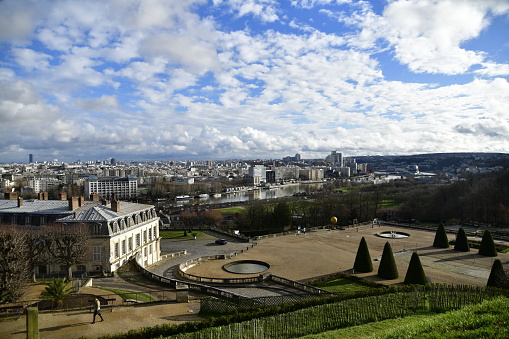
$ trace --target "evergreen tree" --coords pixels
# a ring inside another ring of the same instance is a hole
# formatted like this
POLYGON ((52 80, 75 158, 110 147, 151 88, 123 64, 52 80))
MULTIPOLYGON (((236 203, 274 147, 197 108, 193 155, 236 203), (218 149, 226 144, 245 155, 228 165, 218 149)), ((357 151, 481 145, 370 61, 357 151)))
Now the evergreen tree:
POLYGON ((418 284, 423 285, 427 284, 427 279, 417 252, 413 252, 409 265, 405 278, 404 283, 407 284, 418 284))
POLYGON ((448 239, 443 223, 440 223, 437 229, 434 240, 433 247, 443 248, 447 248, 449 247, 449 243, 448 239))
POLYGON ((393 254, 392 249, 389 242, 386 242, 381 259, 378 271, 378 276, 384 279, 397 279, 399 275, 393 254))
POLYGON ((355 271, 358 271, 364 273, 372 272, 373 271, 373 267, 371 258, 368 247, 366 241, 364 237, 362 237, 358 249, 353 267, 355 271))
POLYGON ((457 234, 455 243, 454 250, 459 251, 465 252, 469 252, 470 248, 466 234, 463 228, 460 228, 457 234))
POLYGON ((292 216, 291 211, 289 205, 285 202, 280 202, 274 207, 273 214, 273 223, 276 228, 282 231, 286 226, 290 226, 292 222, 292 216))
POLYGON ((485 256, 489 256, 493 257, 497 256, 497 253, 494 241, 491 233, 489 230, 485 230, 482 239, 478 254, 485 256))
POLYGON ((488 281, 487 282, 487 286, 492 287, 505 288, 509 288, 509 280, 500 260, 501 259, 496 259, 493 263, 488 281))

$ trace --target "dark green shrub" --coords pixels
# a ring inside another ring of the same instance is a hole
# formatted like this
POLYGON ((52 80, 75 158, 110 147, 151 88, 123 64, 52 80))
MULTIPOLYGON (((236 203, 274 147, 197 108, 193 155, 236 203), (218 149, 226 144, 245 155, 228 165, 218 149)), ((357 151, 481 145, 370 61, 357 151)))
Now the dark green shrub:
POLYGON ((373 271, 373 267, 371 258, 368 247, 366 241, 364 237, 362 237, 362 238, 359 245, 354 264, 353 269, 360 272, 365 273, 371 272, 373 271))
POLYGON ((491 270, 490 275, 487 282, 487 286, 491 287, 504 288, 509 288, 509 280, 501 262, 500 259, 496 259, 493 263, 491 270))
POLYGON ((397 279, 399 275, 393 254, 392 249, 389 242, 386 242, 381 259, 378 271, 378 276, 384 279, 397 279))
POLYGON ((447 248, 449 247, 449 243, 448 239, 443 223, 440 223, 437 229, 434 240, 433 247, 443 248, 447 248))
POLYGON ((465 252, 469 252, 470 248, 466 234, 463 228, 460 228, 456 237, 455 245, 454 246, 454 250, 459 251, 465 252))
POLYGON ((492 257, 497 256, 497 253, 494 241, 491 233, 489 230, 485 230, 482 239, 478 254, 485 256, 490 256, 492 257))
POLYGON ((427 279, 418 255, 417 252, 413 252, 409 265, 405 278, 404 283, 407 284, 416 284, 423 285, 427 284, 427 279))

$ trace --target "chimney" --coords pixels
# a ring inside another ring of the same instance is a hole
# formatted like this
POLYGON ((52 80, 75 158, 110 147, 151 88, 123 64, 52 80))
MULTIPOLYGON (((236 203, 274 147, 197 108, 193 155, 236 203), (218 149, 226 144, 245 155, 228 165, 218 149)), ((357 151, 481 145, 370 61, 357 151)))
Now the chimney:
POLYGON ((119 212, 120 210, 120 202, 117 200, 115 199, 111 201, 111 210, 115 212, 119 212))
POLYGON ((38 199, 41 200, 48 200, 49 196, 48 198, 48 192, 46 191, 40 191, 38 194, 38 199))
POLYGON ((16 200, 17 198, 17 192, 12 192, 12 191, 10 192, 5 192, 4 195, 4 199, 9 200, 16 200))
POLYGON ((104 197, 101 201, 102 205, 107 205, 108 202, 104 197))
POLYGON ((78 198, 73 196, 73 197, 68 198, 69 206, 69 210, 73 210, 79 207, 79 203, 78 198))
POLYGON ((65 192, 60 192, 60 200, 65 201, 63 200, 67 200, 67 193, 65 192))
POLYGON ((93 193, 91 194, 90 195, 90 200, 93 201, 99 201, 99 195, 97 193, 93 193))
POLYGON ((84 205, 84 198, 83 196, 79 196, 78 198, 78 202, 79 206, 80 207, 84 205))
POLYGON ((18 202, 18 207, 21 207, 23 204, 23 198, 21 197, 19 197, 17 198, 18 202))

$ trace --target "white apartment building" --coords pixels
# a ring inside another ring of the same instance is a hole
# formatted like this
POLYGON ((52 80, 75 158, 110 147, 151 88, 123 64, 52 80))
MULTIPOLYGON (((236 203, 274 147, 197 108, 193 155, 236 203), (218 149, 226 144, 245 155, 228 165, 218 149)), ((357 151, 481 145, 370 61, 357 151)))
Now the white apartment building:
POLYGON ((84 183, 85 196, 89 196, 92 194, 97 194, 101 198, 111 198, 114 193, 117 199, 131 199, 137 197, 138 181, 136 176, 131 175, 127 177, 105 177, 99 178, 95 176, 90 176, 84 183))
POLYGON ((56 178, 37 178, 33 177, 28 179, 28 186, 33 189, 34 192, 47 191, 55 187, 58 187, 62 182, 62 181, 56 178))

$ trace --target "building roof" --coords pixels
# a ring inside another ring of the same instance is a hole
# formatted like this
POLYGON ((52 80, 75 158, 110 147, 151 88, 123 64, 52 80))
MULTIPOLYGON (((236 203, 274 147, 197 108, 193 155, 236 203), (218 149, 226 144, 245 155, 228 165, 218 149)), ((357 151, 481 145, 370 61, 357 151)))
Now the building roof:
POLYGON ((153 205, 141 204, 120 201, 120 211, 116 212, 111 209, 111 204, 103 205, 97 205, 90 208, 82 209, 76 211, 76 216, 73 214, 60 219, 58 221, 80 222, 93 221, 106 221, 115 219, 123 216, 127 216, 148 209, 153 208, 153 205))
POLYGON ((18 200, 0 200, 0 214, 19 214, 23 213, 30 214, 41 214, 54 215, 69 214, 58 221, 80 222, 93 221, 106 221, 129 215, 153 208, 153 205, 141 204, 120 201, 120 211, 116 212, 111 209, 111 204, 103 205, 98 201, 85 201, 83 205, 72 210, 69 209, 69 202, 61 200, 42 200, 33 199, 28 200, 23 200, 22 206, 18 207, 18 200))

